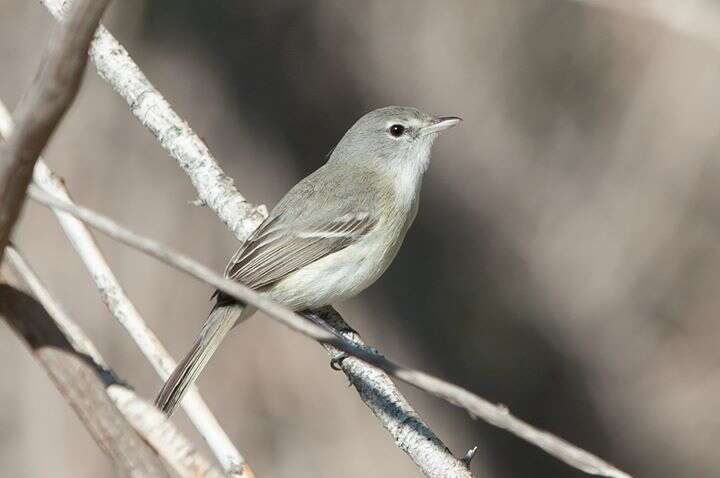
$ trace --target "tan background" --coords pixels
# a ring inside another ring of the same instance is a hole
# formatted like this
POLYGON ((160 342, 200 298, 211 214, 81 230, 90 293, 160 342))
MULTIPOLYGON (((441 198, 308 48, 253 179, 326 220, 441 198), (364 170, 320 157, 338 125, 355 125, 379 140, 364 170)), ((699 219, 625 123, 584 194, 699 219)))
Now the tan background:
MULTIPOLYGON (((320 165, 326 152, 361 113, 386 104, 409 104, 437 113, 462 115, 466 123, 439 140, 426 182, 420 214, 395 264, 376 286, 339 308, 364 337, 391 357, 451 379, 607 459, 639 477, 711 477, 720 474, 718 400, 720 396, 720 248, 718 137, 720 122, 720 57, 711 46, 648 21, 556 0, 306 2, 125 0, 113 4, 105 21, 151 79, 199 133, 248 199, 272 205, 298 179, 320 165)), ((418 476, 418 472, 381 429, 340 374, 331 371, 321 348, 259 315, 231 336, 199 383, 206 398, 260 477, 418 476)), ((91 70, 78 100, 46 152, 48 164, 66 179, 75 199, 220 270, 237 244, 211 212, 188 205, 195 196, 185 176, 127 111, 125 104, 91 70)), ((0 468, 2 476, 96 477, 110 474, 109 464, 29 354, 6 327, 0 327, 0 468)), ((15 239, 55 295, 95 341, 117 372, 149 398, 161 385, 122 329, 110 318, 88 276, 47 211, 30 204, 15 239)), ((186 350, 209 309, 209 288, 134 252, 100 237, 113 268, 143 315, 177 357, 186 350)), ((408 395, 440 436, 458 454, 476 443, 480 451, 472 470, 479 476, 507 477, 584 476, 510 436, 470 419, 450 406, 408 389, 408 395)), ((0 0, 0 98, 13 108, 33 77, 54 22, 38 2, 0 0)), ((175 420, 192 433, 182 413, 175 420)))

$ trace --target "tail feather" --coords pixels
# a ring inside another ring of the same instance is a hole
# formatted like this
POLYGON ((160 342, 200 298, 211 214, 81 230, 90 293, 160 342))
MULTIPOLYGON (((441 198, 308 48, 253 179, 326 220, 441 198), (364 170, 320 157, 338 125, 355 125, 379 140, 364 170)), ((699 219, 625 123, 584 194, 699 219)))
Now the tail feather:
POLYGON ((237 304, 229 304, 216 307, 211 313, 191 350, 173 372, 164 384, 155 401, 156 406, 167 416, 171 415, 189 388, 196 380, 224 338, 234 326, 242 314, 243 307, 237 304))

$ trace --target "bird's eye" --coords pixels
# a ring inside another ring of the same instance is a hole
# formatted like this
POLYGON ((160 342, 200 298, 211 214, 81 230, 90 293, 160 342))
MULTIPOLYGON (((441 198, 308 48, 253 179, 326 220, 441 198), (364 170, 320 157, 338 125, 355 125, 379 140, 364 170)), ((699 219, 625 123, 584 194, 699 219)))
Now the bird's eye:
POLYGON ((405 131, 405 127, 403 125, 397 124, 393 124, 388 130, 391 136, 396 137, 396 138, 401 136, 405 131))

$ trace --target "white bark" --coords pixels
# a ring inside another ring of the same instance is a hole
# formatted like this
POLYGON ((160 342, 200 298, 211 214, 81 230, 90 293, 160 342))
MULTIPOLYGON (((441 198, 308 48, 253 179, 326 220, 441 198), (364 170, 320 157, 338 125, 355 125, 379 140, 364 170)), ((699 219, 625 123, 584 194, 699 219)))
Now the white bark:
MULTIPOLYGON (((158 140, 163 148, 175 159, 191 180, 202 203, 214 211, 239 240, 244 240, 268 214, 264 206, 253 207, 234 187, 232 179, 227 176, 217 164, 203 141, 175 111, 149 81, 121 44, 101 25, 91 46, 89 53, 99 75, 109 83, 116 92, 126 100, 133 114, 158 140)), ((56 19, 61 19, 72 0, 42 0, 56 19)))

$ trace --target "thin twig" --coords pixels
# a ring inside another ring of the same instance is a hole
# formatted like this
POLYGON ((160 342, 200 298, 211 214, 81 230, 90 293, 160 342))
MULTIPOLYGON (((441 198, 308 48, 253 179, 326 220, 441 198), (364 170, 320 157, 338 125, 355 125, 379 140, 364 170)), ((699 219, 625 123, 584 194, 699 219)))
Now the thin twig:
POLYGON ((6 246, 10 239, 11 232, 20 214, 25 198, 25 192, 31 180, 34 164, 65 113, 72 103, 79 89, 87 60, 88 47, 109 0, 77 0, 67 19, 52 35, 39 71, 33 83, 18 105, 16 116, 17 130, 0 149, 0 264, 6 246))
MULTIPOLYGON (((108 82, 116 92, 126 100, 134 116, 157 137, 161 144, 189 176, 198 193, 200 201, 214 211, 218 216, 242 242, 268 214, 264 206, 253 206, 234 188, 232 179, 227 176, 217 164, 205 144, 178 115, 148 80, 123 47, 105 28, 100 26, 90 50, 90 55, 100 76, 108 82)), ((380 396, 388 398, 387 402, 370 400, 370 395, 360 393, 366 404, 380 420, 391 435, 420 467, 426 475, 433 476, 434 470, 456 469, 460 461, 442 445, 435 448, 436 453, 422 454, 423 443, 408 443, 409 437, 417 437, 413 424, 422 423, 418 414, 390 380, 376 381, 378 371, 360 362, 348 362, 341 365, 352 381, 367 390, 376 387, 380 396)), ((44 4, 56 18, 62 18, 68 2, 59 0, 43 0, 44 4)), ((428 427, 428 440, 442 444, 428 427)))
POLYGON ((34 296, 45 309, 75 350, 91 358, 101 368, 110 369, 95 346, 79 327, 69 317, 64 310, 52 296, 23 256, 14 246, 10 245, 6 250, 8 262, 18 275, 22 279, 34 296))
MULTIPOLYGON (((208 464, 207 460, 199 454, 166 418, 150 404, 139 398, 132 390, 120 384, 94 345, 81 329, 71 320, 42 283, 20 252, 10 245, 7 249, 7 258, 12 267, 27 285, 72 348, 75 353, 86 358, 100 376, 109 396, 130 425, 139 433, 144 441, 148 443, 184 478, 216 478, 224 476, 208 464)), ((114 453, 120 456, 125 456, 119 453, 114 453)))
POLYGON ((39 303, 29 296, 6 284, 0 284, 0 316, 30 348, 33 354, 46 371, 62 395, 73 408, 102 450, 110 457, 121 476, 137 478, 142 477, 168 477, 167 473, 160 459, 153 450, 136 432, 114 405, 106 393, 105 387, 113 382, 112 375, 95 363, 91 357, 75 350, 65 335, 39 303))
MULTIPOLYGON (((84 224, 70 215, 54 210, 58 220, 68 239, 81 258, 101 294, 103 300, 113 316, 126 330, 156 371, 163 381, 174 371, 176 363, 142 317, 123 289, 108 264, 92 234, 84 224)), ((252 470, 220 425, 198 392, 195 386, 188 393, 182 405, 189 418, 215 455, 225 471, 232 476, 252 478, 252 470)), ((72 202, 63 180, 56 176, 40 158, 35 166, 34 181, 48 193, 64 201, 72 202)), ((13 122, 4 104, 0 100, 0 137, 9 137, 13 128, 13 122)))
POLYGON ((31 198, 49 207, 60 209, 73 215, 96 229, 121 242, 146 253, 169 265, 213 286, 239 300, 253 305, 277 321, 302 334, 325 344, 330 345, 383 370, 392 376, 468 411, 473 418, 480 418, 491 424, 506 430, 537 446, 566 463, 590 474, 618 478, 627 478, 631 476, 597 457, 548 432, 538 429, 513 416, 505 406, 495 405, 463 388, 423 372, 407 368, 391 361, 366 347, 360 346, 339 335, 309 321, 238 282, 222 277, 203 265, 153 240, 137 235, 108 218, 85 208, 60 201, 31 186, 29 193, 31 198))

